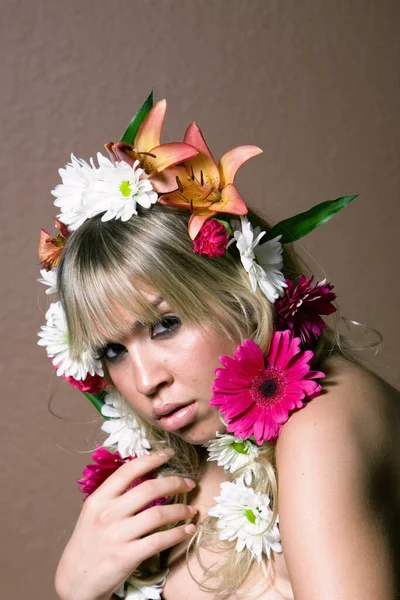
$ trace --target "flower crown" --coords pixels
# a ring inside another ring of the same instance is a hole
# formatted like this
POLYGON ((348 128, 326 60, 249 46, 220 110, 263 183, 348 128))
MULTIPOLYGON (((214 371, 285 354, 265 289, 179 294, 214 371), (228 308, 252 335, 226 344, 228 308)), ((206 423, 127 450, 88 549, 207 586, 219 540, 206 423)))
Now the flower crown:
MULTIPOLYGON (((268 232, 253 227, 246 216, 248 209, 234 183, 236 172, 243 163, 263 152, 259 147, 248 145, 237 147, 225 153, 217 165, 196 123, 191 123, 186 130, 183 142, 160 143, 161 131, 166 111, 166 101, 162 100, 153 105, 152 91, 131 121, 119 142, 110 142, 105 145, 110 158, 98 153, 96 165, 93 159, 88 162, 71 155, 71 162, 59 171, 62 181, 51 193, 55 198, 54 204, 60 211, 54 222, 59 233, 54 236, 42 228, 39 240, 39 258, 42 266, 40 282, 48 286, 47 294, 57 293, 57 268, 69 236, 88 219, 101 214, 101 220, 119 219, 125 222, 137 213, 137 206, 148 209, 157 202, 165 206, 179 207, 190 212, 188 231, 193 243, 193 251, 213 259, 223 256, 233 244, 239 252, 242 264, 249 276, 253 292, 259 287, 271 303, 276 305, 276 325, 278 329, 288 328, 304 342, 313 343, 325 325, 320 316, 334 311, 332 285, 323 281, 312 285, 313 279, 308 280, 302 275, 297 285, 285 278, 282 272, 282 244, 294 242, 325 222, 357 196, 348 196, 324 202, 303 213, 278 223, 268 232)), ((87 350, 79 360, 73 360, 69 353, 66 319, 60 302, 53 302, 46 314, 46 325, 41 328, 39 344, 45 346, 58 374, 84 392, 98 393, 104 388, 102 364, 87 350)))
MULTIPOLYGON (((223 368, 217 369, 210 404, 218 407, 226 425, 227 433, 208 443, 209 457, 230 473, 243 473, 235 481, 222 484, 220 496, 209 514, 217 518, 221 539, 237 540, 237 551, 247 548, 258 561, 264 551, 269 557, 271 550, 280 551, 278 523, 272 523, 268 496, 253 491, 251 484, 257 473, 257 459, 263 442, 275 441, 291 413, 319 394, 322 386, 315 380, 324 377, 324 373, 312 370, 313 348, 325 327, 322 316, 334 313, 332 284, 301 275, 297 282, 285 279, 283 272, 282 245, 296 241, 324 223, 357 196, 347 196, 323 202, 304 212, 278 223, 267 232, 253 226, 247 217, 248 208, 234 184, 235 173, 246 161, 262 152, 259 147, 248 145, 231 149, 216 163, 196 123, 188 125, 183 142, 160 144, 161 131, 166 111, 166 100, 154 104, 152 92, 132 119, 119 142, 110 142, 105 145, 110 158, 98 153, 89 163, 72 155, 71 162, 59 171, 62 181, 52 192, 60 212, 55 220, 57 231, 55 237, 42 228, 39 241, 39 257, 42 268, 40 282, 47 286, 46 294, 57 294, 57 268, 70 235, 88 219, 100 214, 102 222, 117 218, 125 222, 138 213, 137 205, 149 210, 156 203, 190 211, 188 233, 193 242, 193 251, 210 259, 220 259, 233 245, 237 250, 254 292, 259 288, 274 307, 275 320, 270 349, 266 356, 250 338, 241 343, 233 357, 219 357, 223 368), (231 526, 233 513, 241 515, 235 532, 231 526)), ((109 456, 105 450, 97 449, 93 456, 97 464, 88 466, 79 482, 86 496, 125 461, 149 452, 151 447, 143 427, 132 414, 126 412, 104 382, 102 364, 88 349, 77 361, 70 354, 66 318, 60 302, 52 302, 46 314, 46 324, 40 329, 38 345, 45 346, 58 375, 82 391, 105 418, 102 428, 109 436, 102 445, 118 450, 109 456)), ((148 592, 153 599, 161 588, 148 592)))

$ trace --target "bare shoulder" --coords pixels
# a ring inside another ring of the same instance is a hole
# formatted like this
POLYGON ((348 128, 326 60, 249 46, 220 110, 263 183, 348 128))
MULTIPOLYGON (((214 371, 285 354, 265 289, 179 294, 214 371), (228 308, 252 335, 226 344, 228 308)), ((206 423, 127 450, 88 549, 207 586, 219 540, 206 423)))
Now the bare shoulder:
POLYGON ((321 589, 325 590, 324 598, 378 599, 395 597, 395 587, 399 574, 395 575, 393 567, 397 561, 395 548, 400 547, 400 534, 397 524, 400 518, 400 393, 367 370, 336 357, 325 365, 326 378, 323 393, 293 415, 283 427, 277 445, 278 496, 281 537, 295 598, 313 600, 321 597, 321 589), (313 571, 313 580, 306 576, 313 571))
POLYGON ((342 452, 362 450, 365 458, 374 454, 387 455, 393 448, 399 450, 400 428, 400 392, 367 369, 338 357, 332 357, 324 365, 322 370, 327 374, 323 382, 323 391, 320 396, 309 402, 306 407, 293 414, 283 428, 277 446, 277 459, 280 464, 291 456, 293 457, 292 448, 301 444, 305 452, 308 445, 318 443, 319 451, 329 450, 333 441, 337 451, 338 444, 343 444, 342 452))

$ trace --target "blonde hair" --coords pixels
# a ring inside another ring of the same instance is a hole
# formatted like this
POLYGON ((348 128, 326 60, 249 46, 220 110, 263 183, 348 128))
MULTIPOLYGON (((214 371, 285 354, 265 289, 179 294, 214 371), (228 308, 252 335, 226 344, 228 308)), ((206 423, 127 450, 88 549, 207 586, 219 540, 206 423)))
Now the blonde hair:
MULTIPOLYGON (((187 231, 189 212, 156 205, 125 222, 114 220, 102 222, 98 216, 87 221, 69 238, 59 269, 58 286, 61 301, 66 313, 71 350, 76 357, 87 348, 98 349, 109 341, 123 338, 128 332, 129 325, 121 316, 121 308, 144 323, 151 323, 159 317, 156 309, 139 291, 147 286, 158 292, 183 322, 209 326, 238 342, 251 337, 264 352, 268 351, 272 333, 274 314, 273 307, 260 290, 252 291, 248 275, 243 268, 237 250, 229 249, 222 258, 211 259, 195 253, 187 231)), ((219 542, 215 517, 206 517, 193 541, 201 565, 201 548, 219 548, 225 557, 223 564, 211 569, 204 568, 204 580, 198 583, 202 589, 224 595, 238 589, 250 573, 254 560, 247 550, 237 553, 232 542, 219 542)), ((176 436, 142 423, 147 428, 149 440, 154 448, 167 444, 175 448, 175 456, 169 463, 170 472, 175 472, 198 479, 201 475, 198 450, 176 436)), ((258 460, 259 476, 254 486, 256 490, 269 494, 275 515, 277 511, 277 484, 275 464, 275 447, 265 442, 258 460)), ((334 329, 326 327, 315 349, 317 363, 332 354, 337 354, 357 362, 356 357, 334 329)), ((307 274, 308 270, 287 245, 283 251, 283 273, 288 279, 296 280, 301 273, 307 274)), ((154 574, 159 567, 158 563, 133 574, 132 581, 145 578, 148 583, 154 582, 154 574)), ((252 210, 248 212, 250 222, 268 232, 270 225, 252 210)), ((127 411, 132 410, 121 397, 121 407, 127 411)), ((266 560, 268 574, 273 563, 266 560)), ((228 476, 232 480, 241 473, 235 473, 228 476)))

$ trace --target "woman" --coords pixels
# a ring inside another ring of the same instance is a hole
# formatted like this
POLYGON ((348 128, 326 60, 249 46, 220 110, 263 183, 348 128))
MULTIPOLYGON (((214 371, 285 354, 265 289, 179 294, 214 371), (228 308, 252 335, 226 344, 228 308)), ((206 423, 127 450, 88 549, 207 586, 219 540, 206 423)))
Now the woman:
POLYGON ((227 152, 217 167, 196 124, 189 126, 183 143, 159 145, 160 132, 165 113, 165 101, 152 107, 149 98, 118 144, 107 144, 112 161, 98 154, 98 165, 75 159, 60 172, 63 182, 53 192, 60 212, 55 239, 42 229, 40 248, 43 280, 61 299, 50 306, 39 343, 45 346, 59 374, 100 404, 109 437, 93 455, 96 464, 90 465, 79 482, 87 498, 72 536, 60 560, 55 584, 60 600, 108 600, 113 597, 183 599, 221 598, 386 599, 397 597, 396 550, 398 544, 399 482, 397 391, 364 368, 321 316, 334 312, 332 284, 307 279, 292 250, 282 244, 296 240, 332 216, 353 197, 328 202, 272 228, 246 206, 232 182, 238 166, 261 151, 250 145, 227 152))

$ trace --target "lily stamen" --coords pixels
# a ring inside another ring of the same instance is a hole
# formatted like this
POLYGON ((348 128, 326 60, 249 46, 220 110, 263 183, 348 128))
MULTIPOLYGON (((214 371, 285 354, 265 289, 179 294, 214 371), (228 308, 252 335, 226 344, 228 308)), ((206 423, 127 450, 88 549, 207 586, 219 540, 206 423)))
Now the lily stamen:
POLYGON ((181 182, 178 175, 177 177, 176 175, 176 181, 180 192, 182 193, 183 191, 183 187, 181 182))

